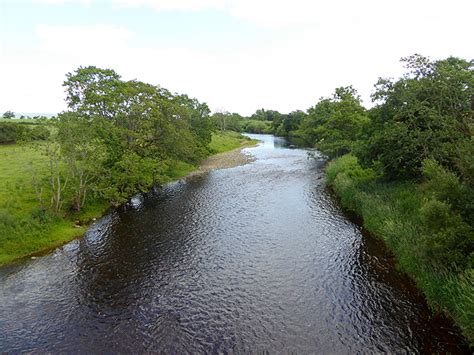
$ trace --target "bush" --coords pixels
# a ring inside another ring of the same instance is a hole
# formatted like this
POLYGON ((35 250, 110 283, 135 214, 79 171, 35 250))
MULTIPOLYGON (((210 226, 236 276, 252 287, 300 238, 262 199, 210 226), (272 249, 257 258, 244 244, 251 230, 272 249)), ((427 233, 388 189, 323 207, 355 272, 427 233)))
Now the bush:
POLYGON ((434 198, 447 203, 457 212, 462 216, 464 221, 472 225, 474 222, 474 190, 465 184, 452 172, 444 168, 434 160, 428 159, 422 162, 422 168, 423 174, 426 180, 424 186, 427 193, 434 198))
POLYGON ((326 175, 329 183, 333 182, 339 173, 343 173, 358 183, 361 182, 363 183, 375 179, 377 176, 376 172, 371 168, 363 169, 359 163, 357 158, 351 154, 347 154, 336 160, 330 162, 326 169, 326 175))
POLYGON ((24 128, 14 123, 6 122, 0 122, 0 144, 15 143, 19 138, 19 137, 24 130, 24 128))
POLYGON ((420 216, 424 231, 422 238, 421 236, 420 251, 426 261, 436 268, 455 270, 462 270, 468 268, 473 267, 474 247, 474 233, 471 227, 464 222, 459 214, 453 211, 451 206, 448 203, 433 199, 426 201, 420 210, 420 216))
POLYGON ((50 135, 50 131, 45 126, 41 125, 33 127, 31 130, 28 131, 27 136, 30 140, 46 140, 48 139, 50 135))
POLYGON ((0 144, 15 143, 20 140, 25 141, 40 140, 44 140, 48 139, 50 135, 50 131, 46 126, 42 125, 36 125, 36 126, 21 124, 23 123, 0 122, 0 144))
POLYGON ((242 122, 242 131, 249 133, 271 133, 272 130, 271 123, 267 121, 251 120, 245 120, 243 121, 242 122))
POLYGON ((114 205, 117 206, 126 201, 135 194, 142 192, 147 192, 153 185, 165 181, 164 172, 169 169, 167 162, 161 162, 148 158, 141 157, 134 153, 127 153, 122 156, 121 160, 117 161, 107 174, 103 176, 97 188, 97 192, 103 197, 108 200, 114 205))

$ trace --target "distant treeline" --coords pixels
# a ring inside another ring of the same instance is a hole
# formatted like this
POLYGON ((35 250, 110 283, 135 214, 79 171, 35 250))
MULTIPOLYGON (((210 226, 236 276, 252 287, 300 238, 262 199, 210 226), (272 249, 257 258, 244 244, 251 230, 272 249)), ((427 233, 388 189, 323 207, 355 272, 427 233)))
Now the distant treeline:
POLYGON ((212 115, 212 119, 217 128, 224 130, 231 130, 239 132, 255 133, 274 134, 281 136, 288 136, 289 132, 296 129, 301 121, 306 115, 303 111, 296 111, 289 114, 282 114, 277 111, 272 110, 258 109, 253 115, 246 117, 237 113, 221 112, 217 112, 212 115))

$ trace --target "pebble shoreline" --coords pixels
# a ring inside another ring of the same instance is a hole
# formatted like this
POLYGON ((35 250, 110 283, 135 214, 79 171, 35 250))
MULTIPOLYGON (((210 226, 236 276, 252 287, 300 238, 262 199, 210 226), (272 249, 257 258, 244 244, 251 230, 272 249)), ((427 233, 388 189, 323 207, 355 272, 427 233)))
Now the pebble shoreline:
POLYGON ((249 146, 245 146, 226 152, 217 154, 209 157, 202 162, 198 169, 190 173, 186 178, 190 178, 202 175, 212 170, 230 168, 246 164, 251 162, 255 160, 253 156, 247 153, 247 154, 241 151, 249 146))

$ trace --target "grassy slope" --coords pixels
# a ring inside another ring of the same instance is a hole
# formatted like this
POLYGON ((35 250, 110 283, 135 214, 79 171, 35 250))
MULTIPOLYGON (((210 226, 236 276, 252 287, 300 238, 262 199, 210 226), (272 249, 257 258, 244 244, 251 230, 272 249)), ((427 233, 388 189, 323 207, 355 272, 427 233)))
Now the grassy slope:
POLYGON ((210 146, 211 150, 215 153, 220 153, 232 150, 240 147, 254 144, 256 142, 247 137, 243 136, 237 132, 229 131, 219 132, 217 134, 213 134, 212 139, 210 146))
MULTIPOLYGON (((0 265, 28 254, 59 245, 85 232, 85 227, 76 227, 72 221, 76 219, 86 220, 99 215, 107 204, 97 202, 90 204, 88 210, 78 215, 70 216, 69 220, 46 214, 41 214, 32 183, 34 174, 39 179, 47 177, 47 159, 32 147, 16 145, 0 146, 0 265)), ((43 194, 47 200, 47 191, 43 194)))
POLYGON ((377 183, 372 173, 363 170, 358 164, 356 158, 349 156, 344 156, 329 164, 326 171, 329 184, 340 198, 344 207, 362 216, 366 228, 375 235, 383 239, 394 254, 398 262, 398 268, 412 277, 425 295, 431 307, 436 310, 442 310, 452 317, 459 325, 470 342, 474 343, 474 273, 473 269, 458 273, 450 273, 436 270, 424 263, 418 254, 419 247, 417 243, 420 237, 420 208, 426 196, 420 186, 412 183, 377 183))
MULTIPOLYGON (((61 218, 51 215, 44 215, 40 213, 32 182, 33 175, 36 174, 37 178, 46 178, 48 169, 47 160, 38 150, 32 147, 16 145, 5 145, 0 147, 0 265, 30 254, 50 249, 83 234, 87 228, 86 224, 94 217, 99 217, 108 208, 108 204, 103 201, 89 202, 84 211, 79 214, 65 216, 61 218), (75 224, 76 220, 83 221, 85 225, 80 227, 75 224)), ((249 140, 234 132, 226 132, 213 135, 210 147, 216 153, 227 151, 248 144, 249 140)), ((178 164, 172 172, 170 178, 176 179, 184 176, 197 168, 184 162, 178 164)))

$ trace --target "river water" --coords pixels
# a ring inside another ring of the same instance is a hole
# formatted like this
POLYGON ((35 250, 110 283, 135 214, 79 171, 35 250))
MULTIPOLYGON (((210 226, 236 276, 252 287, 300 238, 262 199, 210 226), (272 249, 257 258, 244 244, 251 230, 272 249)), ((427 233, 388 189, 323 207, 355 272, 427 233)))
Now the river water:
POLYGON ((171 184, 142 197, 134 197, 130 205, 113 211, 92 225, 85 237, 75 240, 45 256, 25 261, 0 269, 0 350, 15 352, 19 351, 92 353, 139 352, 268 352, 329 353, 431 351, 463 352, 461 339, 448 321, 432 318, 427 306, 408 280, 396 273, 391 265, 389 253, 343 214, 325 187, 322 159, 308 159, 307 150, 285 148, 285 140, 266 135, 257 135, 263 142, 258 147, 245 149, 257 159, 248 165, 211 172, 203 176, 171 184))

